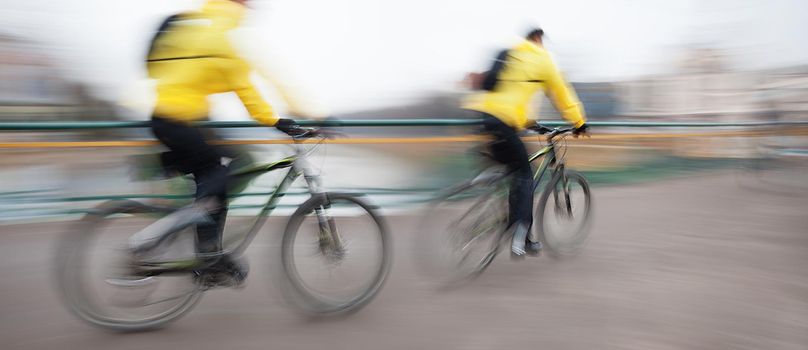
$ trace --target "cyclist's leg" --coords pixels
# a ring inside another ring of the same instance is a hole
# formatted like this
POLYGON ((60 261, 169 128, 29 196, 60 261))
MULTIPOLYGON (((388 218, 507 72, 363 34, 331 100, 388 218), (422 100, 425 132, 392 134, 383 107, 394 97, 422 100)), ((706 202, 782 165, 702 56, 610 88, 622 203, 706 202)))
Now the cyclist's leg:
POLYGON ((209 201, 210 205, 209 214, 214 224, 206 225, 198 225, 196 229, 197 233, 198 249, 199 253, 219 253, 222 249, 222 233, 226 219, 227 207, 226 196, 227 168, 218 163, 207 168, 193 172, 196 185, 196 192, 195 197, 198 202, 209 201))
POLYGON ((226 192, 227 170, 221 163, 221 156, 216 148, 208 143, 207 138, 196 128, 154 116, 152 122, 152 130, 157 138, 171 151, 175 167, 182 172, 193 174, 196 185, 196 201, 209 203, 209 213, 214 222, 213 224, 197 226, 197 252, 202 253, 215 253, 221 251, 221 233, 226 215, 226 192))
POLYGON ((533 198, 531 170, 526 149, 515 130, 492 116, 485 115, 483 124, 486 132, 492 135, 495 139, 491 146, 492 155, 495 160, 506 165, 512 173, 512 181, 509 194, 509 226, 518 223, 523 223, 529 228, 532 223, 532 206, 533 198))
POLYGON ((491 147, 492 154, 495 160, 507 165, 512 174, 509 196, 509 221, 508 228, 513 234, 512 251, 516 256, 525 254, 525 244, 529 245, 531 254, 536 254, 541 246, 530 242, 528 235, 532 222, 532 205, 533 201, 532 176, 526 149, 516 131, 496 118, 485 115, 484 120, 484 127, 487 132, 494 136, 495 140, 491 147))
POLYGON ((509 205, 514 209, 512 219, 514 223, 518 222, 524 224, 529 229, 533 221, 532 207, 533 199, 533 195, 532 184, 533 180, 525 146, 518 137, 514 137, 515 141, 511 142, 510 148, 512 153, 516 159, 513 164, 514 170, 511 188, 509 196, 509 205))

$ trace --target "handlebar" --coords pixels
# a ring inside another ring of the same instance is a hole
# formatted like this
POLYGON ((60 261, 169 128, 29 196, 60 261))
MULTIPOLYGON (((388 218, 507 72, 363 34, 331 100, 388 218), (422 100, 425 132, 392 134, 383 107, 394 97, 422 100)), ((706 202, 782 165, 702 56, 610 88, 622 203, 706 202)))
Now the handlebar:
POLYGON ((330 117, 326 119, 326 124, 321 127, 303 127, 296 123, 294 120, 281 118, 276 126, 279 130, 285 133, 291 137, 293 141, 300 141, 316 137, 320 137, 324 139, 329 138, 334 138, 342 135, 334 130, 333 127, 339 125, 339 122, 336 118, 330 117), (283 121, 283 125, 279 124, 283 121))
POLYGON ((289 136, 291 136, 293 140, 302 140, 312 138, 317 136, 319 131, 315 128, 305 128, 301 127, 295 129, 295 134, 289 136))
POLYGON ((299 141, 312 138, 319 137, 326 139, 330 138, 334 138, 339 136, 343 136, 343 134, 337 132, 326 128, 320 128, 302 127, 297 130, 301 131, 298 134, 292 135, 292 140, 299 141))
POLYGON ((548 134, 546 139, 550 140, 554 138, 559 135, 572 132, 576 129, 574 127, 552 128, 542 125, 537 123, 536 125, 528 128, 529 129, 543 135, 544 134, 548 134))

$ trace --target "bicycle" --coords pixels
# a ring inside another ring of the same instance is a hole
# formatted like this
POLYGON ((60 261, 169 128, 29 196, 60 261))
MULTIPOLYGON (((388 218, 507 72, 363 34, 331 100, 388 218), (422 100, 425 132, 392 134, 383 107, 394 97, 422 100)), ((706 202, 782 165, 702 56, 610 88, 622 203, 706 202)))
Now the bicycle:
MULTIPOLYGON (((419 232, 429 236, 419 241, 427 244, 419 251, 427 253, 427 258, 420 259, 427 274, 436 275, 445 282, 454 283, 478 276, 489 266, 498 253, 504 239, 508 222, 508 179, 510 174, 499 164, 488 167, 471 180, 464 181, 439 193, 428 207, 419 232)), ((564 160, 566 153, 564 138, 575 129, 570 127, 552 129, 538 124, 530 129, 546 136, 546 144, 528 158, 531 164, 543 156, 543 160, 534 173, 534 192, 538 191, 545 176, 549 170, 550 175, 540 195, 535 210, 533 232, 554 258, 578 254, 588 239, 588 227, 591 217, 591 195, 588 183, 581 173, 567 169, 564 160), (564 227, 569 221, 577 221, 567 233, 555 231, 549 219, 561 219, 564 227)))
POLYGON ((57 249, 56 280, 64 301, 73 314, 95 326, 118 331, 137 331, 158 328, 187 314, 211 286, 206 285, 203 272, 218 257, 228 254, 236 257, 243 254, 290 185, 302 175, 310 197, 296 209, 286 225, 281 243, 280 264, 286 287, 283 292, 303 311, 321 316, 356 311, 371 301, 381 288, 390 269, 391 259, 387 225, 374 206, 354 194, 327 192, 322 189, 319 175, 314 172, 307 158, 328 136, 323 130, 306 129, 305 133, 293 139, 294 155, 266 164, 255 165, 229 174, 228 183, 249 179, 280 169, 290 169, 265 202, 247 230, 223 242, 224 252, 200 260, 191 249, 191 257, 177 258, 184 249, 186 254, 192 244, 181 245, 183 241, 193 240, 193 226, 206 220, 206 212, 194 205, 177 208, 130 200, 109 201, 98 206, 83 217, 72 232, 64 236, 57 249), (364 270, 342 279, 334 277, 336 270, 352 263, 354 255, 367 252, 376 264, 361 264, 364 270), (126 243, 113 243, 111 251, 100 254, 94 249, 96 241, 122 233, 126 243), (303 139, 320 138, 308 151, 301 146, 303 139), (100 271, 105 278, 92 280, 92 273, 110 266, 110 271, 100 271), (324 276, 328 279, 320 287, 314 277, 324 276), (95 259, 112 258, 113 263, 98 263, 95 259), (365 232, 373 241, 354 236, 365 232), (314 262, 305 265, 304 258, 315 258, 314 262), (162 219, 153 222, 154 216, 162 219))

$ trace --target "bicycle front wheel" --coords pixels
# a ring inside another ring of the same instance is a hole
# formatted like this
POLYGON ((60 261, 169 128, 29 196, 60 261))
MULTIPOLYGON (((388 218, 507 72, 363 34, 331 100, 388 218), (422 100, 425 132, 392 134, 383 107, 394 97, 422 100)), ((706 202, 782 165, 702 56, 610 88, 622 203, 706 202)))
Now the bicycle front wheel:
POLYGON ((328 193, 316 195, 301 205, 291 218, 284 233, 281 252, 283 271, 287 283, 282 288, 288 300, 305 312, 317 314, 335 314, 358 310, 372 300, 381 288, 387 276, 391 262, 390 240, 385 223, 372 207, 354 196, 349 194, 328 193))
POLYGON ((538 235, 553 256, 558 257, 578 254, 583 248, 589 236, 589 223, 591 219, 591 195, 588 183, 581 173, 573 171, 564 171, 553 178, 548 184, 541 196, 537 207, 536 218, 541 221, 533 227, 538 230, 538 235))

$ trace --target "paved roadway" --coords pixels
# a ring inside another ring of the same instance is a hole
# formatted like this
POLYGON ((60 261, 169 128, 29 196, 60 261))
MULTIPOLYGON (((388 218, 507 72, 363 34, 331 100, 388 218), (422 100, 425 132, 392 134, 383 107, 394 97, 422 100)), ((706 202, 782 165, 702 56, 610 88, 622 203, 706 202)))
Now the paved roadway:
MULTIPOLYGON (((478 280, 452 291, 435 291, 413 269, 412 218, 398 216, 391 218, 397 253, 392 274, 381 294, 365 309, 344 319, 308 320, 284 306, 277 290, 269 284, 265 239, 250 248, 252 274, 249 286, 243 291, 225 290, 209 292, 193 312, 165 329, 149 333, 117 334, 98 330, 74 319, 58 302, 50 281, 49 266, 54 240, 65 225, 53 222, 0 227, 0 349, 271 349, 499 349, 515 347, 547 349, 808 349, 808 196, 799 193, 785 194, 738 186, 731 173, 716 173, 653 183, 595 188, 596 212, 593 237, 583 255, 573 260, 554 261, 545 256, 516 263, 502 257, 478 280)), ((267 226, 283 222, 276 219, 267 226)))

